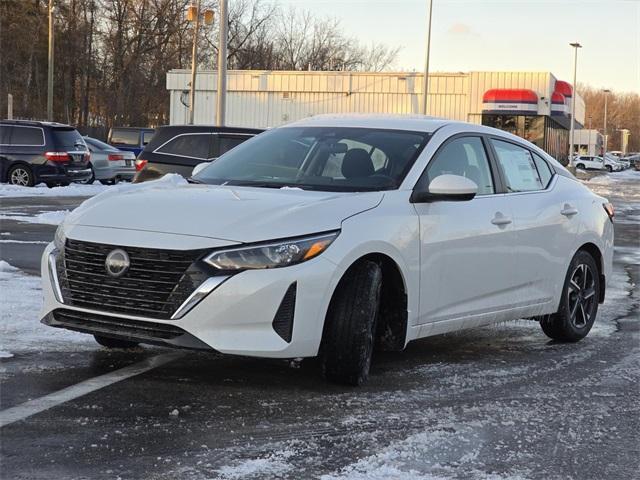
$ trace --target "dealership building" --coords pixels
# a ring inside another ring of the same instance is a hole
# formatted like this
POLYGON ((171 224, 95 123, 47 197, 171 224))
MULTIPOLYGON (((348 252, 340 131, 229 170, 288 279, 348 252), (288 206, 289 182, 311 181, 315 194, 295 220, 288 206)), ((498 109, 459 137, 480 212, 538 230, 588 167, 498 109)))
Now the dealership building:
MULTIPOLYGON (((313 115, 327 113, 384 113, 411 114, 419 113, 422 97, 422 84, 423 74, 402 72, 398 73, 289 71, 228 71, 226 121, 228 125, 264 128, 276 126, 313 115)), ((561 161, 566 161, 568 152, 571 100, 576 95, 575 116, 575 127, 581 129, 584 123, 585 111, 584 101, 573 90, 570 84, 557 78, 549 72, 470 72, 466 73, 434 73, 429 75, 428 115, 487 125, 511 132, 536 144, 561 161)), ((187 124, 189 115, 190 70, 172 70, 167 73, 167 88, 170 92, 170 124, 187 124)), ((215 124, 217 75, 216 71, 200 71, 196 80, 195 124, 215 124)))

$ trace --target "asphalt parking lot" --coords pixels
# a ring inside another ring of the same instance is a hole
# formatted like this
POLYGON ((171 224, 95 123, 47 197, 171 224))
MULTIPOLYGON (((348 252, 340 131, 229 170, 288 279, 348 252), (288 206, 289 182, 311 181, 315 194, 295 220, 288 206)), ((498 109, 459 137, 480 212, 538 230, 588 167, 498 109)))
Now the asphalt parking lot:
POLYGON ((311 362, 257 359, 147 347, 125 350, 102 349, 88 336, 41 327, 37 310, 39 257, 65 212, 77 206, 86 196, 44 196, 0 197, 0 259, 12 267, 0 272, 0 442, 0 479, 232 479, 236 478, 463 479, 640 479, 640 289, 640 171, 590 177, 587 183, 595 192, 609 197, 617 209, 614 276, 591 335, 578 344, 551 343, 536 323, 524 320, 425 339, 411 344, 404 352, 375 355, 370 382, 362 388, 339 387, 322 382, 311 362))

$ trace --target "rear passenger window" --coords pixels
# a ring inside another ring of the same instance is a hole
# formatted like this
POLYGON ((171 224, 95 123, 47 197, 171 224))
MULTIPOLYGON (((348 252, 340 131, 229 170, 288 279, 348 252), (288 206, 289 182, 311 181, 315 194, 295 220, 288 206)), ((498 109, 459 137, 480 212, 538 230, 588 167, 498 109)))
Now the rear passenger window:
POLYGON ((240 136, 219 136, 219 140, 218 157, 235 147, 252 137, 248 136, 242 135, 240 136))
POLYGON ((12 131, 12 127, 1 125, 0 126, 0 144, 4 145, 8 145, 9 144, 11 129, 12 131))
POLYGON ((496 151, 498 162, 504 174, 506 183, 506 187, 509 192, 521 192, 543 190, 543 184, 531 154, 529 150, 511 143, 501 141, 493 139, 491 141, 496 151))
POLYGON ((14 126, 11 138, 11 145, 22 146, 43 146, 45 142, 43 132, 41 128, 33 127, 14 126))
POLYGON ((543 188, 547 188, 549 184, 552 177, 552 172, 547 162, 543 158, 538 155, 534 153, 533 155, 534 161, 538 171, 543 187, 543 188))
POLYGON ((160 153, 205 160, 209 158, 210 143, 212 136, 211 134, 184 134, 175 137, 158 148, 155 152, 160 153))

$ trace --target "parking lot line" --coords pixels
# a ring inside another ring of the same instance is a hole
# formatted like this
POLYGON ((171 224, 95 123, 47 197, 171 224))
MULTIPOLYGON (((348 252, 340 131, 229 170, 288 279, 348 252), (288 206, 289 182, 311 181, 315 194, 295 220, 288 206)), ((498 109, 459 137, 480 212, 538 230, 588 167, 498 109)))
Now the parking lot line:
POLYGON ((89 379, 39 398, 31 400, 0 412, 0 428, 10 424, 27 418, 31 416, 110 385, 148 371, 172 361, 184 355, 180 352, 172 352, 155 356, 129 366, 89 379))

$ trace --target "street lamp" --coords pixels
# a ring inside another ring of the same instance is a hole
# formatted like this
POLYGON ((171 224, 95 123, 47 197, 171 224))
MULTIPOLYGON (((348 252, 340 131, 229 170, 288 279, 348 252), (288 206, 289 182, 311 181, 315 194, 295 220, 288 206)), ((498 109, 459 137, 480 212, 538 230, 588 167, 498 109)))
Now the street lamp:
POLYGON ((49 30, 48 35, 48 66, 47 89, 47 118, 49 121, 53 121, 53 84, 54 62, 54 9, 53 0, 49 0, 48 9, 48 26, 49 30))
POLYGON ((571 109, 571 113, 570 138, 569 161, 573 160, 574 150, 574 136, 575 114, 575 107, 577 91, 576 87, 577 83, 577 55, 578 49, 583 47, 577 42, 574 42, 569 45, 574 48, 574 63, 573 68, 574 72, 573 77, 573 87, 571 109))
POLYGON ((423 99, 422 106, 421 110, 422 114, 427 115, 428 93, 428 85, 430 50, 431 30, 432 20, 432 16, 433 0, 429 0, 429 3, 427 19, 427 30, 426 45, 425 64, 425 68, 423 82, 423 99))
POLYGON ((201 12, 201 0, 197 0, 196 4, 192 4, 188 7, 187 14, 187 20, 194 23, 192 55, 191 83, 189 109, 189 123, 194 124, 195 104, 195 94, 197 71, 197 43, 200 24, 200 19, 202 14, 205 24, 209 25, 213 23, 214 19, 213 10, 207 9, 203 12, 201 12))
POLYGON ((605 94, 604 110, 603 129, 604 141, 603 158, 606 154, 607 150, 608 139, 607 128, 607 114, 608 100, 608 96, 611 91, 612 90, 606 89, 602 89, 603 93, 605 94))

